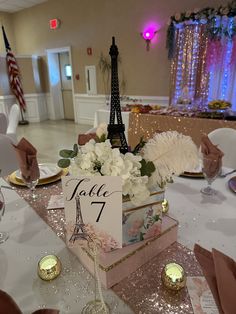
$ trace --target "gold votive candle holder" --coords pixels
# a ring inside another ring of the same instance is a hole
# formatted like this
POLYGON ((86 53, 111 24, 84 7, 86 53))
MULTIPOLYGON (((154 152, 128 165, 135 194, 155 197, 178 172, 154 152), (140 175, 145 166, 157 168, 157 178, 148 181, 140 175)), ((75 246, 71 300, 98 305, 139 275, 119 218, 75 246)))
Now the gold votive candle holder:
POLYGON ((171 290, 177 291, 185 287, 186 283, 186 275, 183 267, 180 265, 174 262, 170 263, 169 263, 164 266, 161 277, 162 279, 162 281, 165 287, 171 290))
POLYGON ((162 204, 162 212, 163 214, 167 214, 169 210, 169 203, 167 199, 165 199, 163 200, 161 206, 162 204))
POLYGON ((48 281, 52 280, 59 276, 59 275, 61 272, 61 263, 58 257, 54 255, 49 255, 42 257, 38 263, 38 273, 39 277, 43 280, 48 281))

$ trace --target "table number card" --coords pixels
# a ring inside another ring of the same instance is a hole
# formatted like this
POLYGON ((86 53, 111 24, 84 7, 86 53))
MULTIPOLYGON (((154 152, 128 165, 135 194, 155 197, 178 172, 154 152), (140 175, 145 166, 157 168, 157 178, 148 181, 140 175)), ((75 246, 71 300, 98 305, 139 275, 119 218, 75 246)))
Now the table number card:
POLYGON ((206 277, 197 276, 195 277, 188 277, 187 280, 187 286, 191 301, 194 313, 197 314, 219 314, 217 307, 212 294, 205 278, 206 277))
POLYGON ((102 234, 102 238, 105 239, 113 240, 117 243, 116 248, 122 248, 122 181, 121 177, 100 176, 88 177, 77 177, 69 176, 62 178, 62 183, 65 207, 65 212, 66 224, 70 226, 69 231, 67 227, 69 233, 73 231, 72 229, 76 219, 76 205, 75 196, 79 195, 80 199, 81 210, 84 224, 90 229, 92 229, 95 233, 102 234))

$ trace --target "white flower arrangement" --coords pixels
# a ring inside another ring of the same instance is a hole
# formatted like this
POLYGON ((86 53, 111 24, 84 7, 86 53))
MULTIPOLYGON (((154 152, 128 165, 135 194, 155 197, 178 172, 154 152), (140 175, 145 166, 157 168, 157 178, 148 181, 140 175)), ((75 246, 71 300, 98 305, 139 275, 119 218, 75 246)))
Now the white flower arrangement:
POLYGON ((105 142, 97 143, 93 140, 91 140, 80 148, 77 155, 74 159, 74 161, 71 165, 71 173, 76 176, 120 176, 122 179, 122 190, 124 196, 128 195, 134 205, 139 204, 146 199, 147 199, 150 194, 147 184, 148 182, 148 176, 141 176, 141 163, 142 157, 131 153, 121 154, 118 148, 113 149, 109 140, 105 140, 105 142))
POLYGON ((162 186, 171 181, 173 175, 178 175, 187 170, 195 168, 199 162, 198 149, 190 137, 174 131, 170 131, 157 134, 145 144, 142 140, 133 152, 129 152, 125 154, 120 153, 119 148, 113 148, 110 142, 106 137, 106 132, 107 128, 104 124, 98 127, 96 135, 100 143, 92 139, 84 145, 79 147, 75 144, 73 150, 61 150, 59 155, 65 159, 59 160, 58 165, 61 167, 66 167, 71 164, 70 171, 73 176, 120 176, 122 179, 122 188, 123 196, 128 196, 134 205, 139 205, 149 198, 151 188, 154 189, 157 185, 162 186), (68 158, 73 158, 72 164, 68 158))

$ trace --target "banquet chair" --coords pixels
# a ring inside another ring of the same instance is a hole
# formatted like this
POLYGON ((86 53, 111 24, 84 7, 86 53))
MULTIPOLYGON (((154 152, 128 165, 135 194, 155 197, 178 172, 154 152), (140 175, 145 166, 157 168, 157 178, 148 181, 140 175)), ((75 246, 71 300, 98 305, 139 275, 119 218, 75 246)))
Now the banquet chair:
POLYGON ((9 174, 15 170, 18 169, 18 162, 17 160, 15 151, 12 144, 12 140, 8 135, 0 134, 0 166, 1 172, 0 176, 5 176, 9 174))
POLYGON ((214 145, 218 145, 218 147, 224 154, 222 161, 224 167, 228 167, 231 168, 236 169, 236 130, 231 128, 218 128, 209 133, 208 136, 214 145))
POLYGON ((5 134, 6 134, 7 129, 8 125, 8 121, 6 115, 4 113, 0 113, 0 133, 5 134))
POLYGON ((13 104, 10 110, 9 117, 9 122, 6 133, 7 133, 8 136, 12 138, 13 142, 16 143, 17 141, 16 130, 18 125, 20 113, 20 109, 18 105, 17 104, 13 104))

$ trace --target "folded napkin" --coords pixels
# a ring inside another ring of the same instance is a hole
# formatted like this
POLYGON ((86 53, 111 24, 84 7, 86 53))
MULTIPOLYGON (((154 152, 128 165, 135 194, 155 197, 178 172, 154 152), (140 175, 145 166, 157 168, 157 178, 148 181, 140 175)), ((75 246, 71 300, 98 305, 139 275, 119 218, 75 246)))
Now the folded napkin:
MULTIPOLYGON (((11 296, 7 294, 7 293, 1 290, 0 291, 0 314, 23 314, 21 310, 20 310, 18 306, 15 302, 11 297, 11 296)), ((31 314, 59 314, 59 310, 51 309, 43 309, 35 311, 31 314)))
POLYGON ((204 275, 212 292, 214 298, 220 313, 221 314, 236 314, 236 263, 233 259, 214 249, 212 249, 212 253, 203 248, 196 244, 195 243, 194 251, 196 258, 201 266, 204 275))
POLYGON ((97 137, 96 133, 90 133, 86 134, 79 134, 78 139, 78 144, 80 145, 84 145, 88 142, 89 142, 90 139, 95 139, 97 137))
POLYGON ((215 177, 219 172, 222 166, 222 158, 224 155, 222 151, 215 145, 211 142, 208 136, 203 136, 201 139, 201 151, 203 155, 203 158, 205 158, 203 162, 204 171, 209 178, 215 177))
POLYGON ((13 145, 15 149, 17 156, 23 180, 27 182, 34 181, 39 178, 40 174, 37 160, 36 156, 37 152, 33 145, 24 138, 23 137, 17 145, 13 145))

